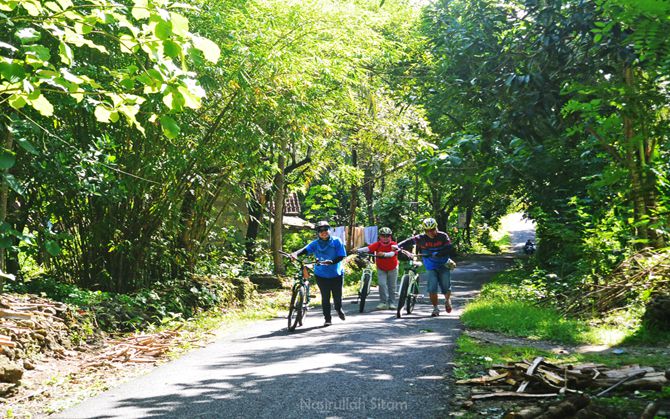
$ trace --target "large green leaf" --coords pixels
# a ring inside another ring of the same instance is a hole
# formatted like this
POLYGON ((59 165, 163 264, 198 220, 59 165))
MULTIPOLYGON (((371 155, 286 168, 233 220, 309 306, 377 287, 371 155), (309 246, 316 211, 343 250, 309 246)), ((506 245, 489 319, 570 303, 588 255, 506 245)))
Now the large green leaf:
POLYGON ((169 40, 172 35, 172 25, 170 22, 160 21, 155 27, 154 31, 157 38, 161 40, 169 40))
POLYGON ((15 36, 19 39, 21 43, 26 44, 33 43, 41 39, 41 35, 38 31, 31 27, 26 27, 20 29, 15 32, 15 36))
POLYGON ((61 248, 57 241, 51 240, 47 240, 45 243, 45 247, 47 251, 50 255, 55 256, 59 255, 61 252, 61 248))
POLYGON ((18 194, 23 196, 25 192, 25 188, 23 186, 13 175, 9 174, 5 174, 4 176, 5 180, 12 190, 13 190, 18 194))
POLYGON ((16 83, 20 81, 25 78, 25 72, 23 66, 16 63, 0 62, 0 75, 11 83, 16 83))
POLYGON ((166 115, 160 117, 160 122, 163 132, 168 138, 173 139, 179 136, 180 132, 180 128, 176 121, 170 117, 166 115))
POLYGON ((31 105, 35 109, 43 115, 48 117, 53 115, 54 109, 52 104, 40 93, 36 98, 32 99, 31 100, 30 96, 28 100, 31 105))
POLYGON ((37 156, 38 152, 32 144, 27 139, 23 138, 17 138, 16 140, 19 145, 26 151, 37 156))
POLYGON ((94 113, 96 117, 96 118, 99 122, 108 123, 110 122, 110 118, 112 111, 108 109, 109 108, 105 105, 101 104, 97 106, 96 107, 94 113))
POLYGON ((5 170, 10 168, 14 166, 16 162, 16 158, 15 153, 10 150, 3 148, 0 152, 0 170, 5 170))
POLYGON ((195 36, 193 38, 193 44, 195 48, 201 51, 206 59, 211 62, 214 63, 218 62, 220 55, 220 49, 217 44, 206 38, 195 36))

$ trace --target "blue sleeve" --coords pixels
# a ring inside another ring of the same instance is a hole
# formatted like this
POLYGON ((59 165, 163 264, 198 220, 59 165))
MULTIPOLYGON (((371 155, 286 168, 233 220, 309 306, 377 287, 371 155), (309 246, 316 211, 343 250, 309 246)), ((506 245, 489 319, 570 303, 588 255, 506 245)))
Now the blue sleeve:
POLYGON ((336 256, 339 257, 345 257, 346 255, 346 250, 344 246, 339 238, 336 238, 336 240, 338 244, 336 247, 336 256))
POLYGON ((311 254, 314 254, 316 249, 315 250, 315 245, 316 241, 313 241, 309 243, 305 248, 306 251, 311 254))

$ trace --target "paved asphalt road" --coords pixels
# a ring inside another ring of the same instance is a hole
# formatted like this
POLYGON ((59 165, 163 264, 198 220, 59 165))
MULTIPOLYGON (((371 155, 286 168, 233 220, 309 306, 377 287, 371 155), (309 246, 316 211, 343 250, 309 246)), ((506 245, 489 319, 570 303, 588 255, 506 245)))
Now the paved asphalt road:
POLYGON ((139 418, 156 417, 179 418, 398 418, 437 418, 447 416, 449 390, 444 378, 449 371, 455 340, 461 329, 459 317, 465 301, 473 297, 484 282, 510 262, 511 257, 481 257, 461 262, 452 277, 455 310, 447 316, 443 309, 439 317, 431 318, 427 296, 416 308, 414 314, 395 319, 395 311, 372 311, 378 302, 376 292, 365 309, 370 312, 360 314, 350 298, 345 301, 346 321, 340 321, 335 315, 332 327, 324 328, 320 307, 310 310, 303 326, 292 333, 287 332, 285 318, 255 322, 175 361, 157 368, 150 373, 100 395, 58 415, 59 418, 139 418))

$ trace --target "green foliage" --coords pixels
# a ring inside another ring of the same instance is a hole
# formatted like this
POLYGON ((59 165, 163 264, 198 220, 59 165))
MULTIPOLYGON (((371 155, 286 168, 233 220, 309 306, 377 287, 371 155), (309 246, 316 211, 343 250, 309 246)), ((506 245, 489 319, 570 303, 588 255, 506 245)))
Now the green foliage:
MULTIPOLYGON (((144 329, 151 324, 159 324, 167 319, 176 317, 189 318, 204 310, 216 307, 233 307, 243 304, 250 299, 255 291, 254 286, 245 278, 227 277, 195 276, 191 279, 172 281, 158 284, 151 289, 145 289, 133 294, 123 294, 85 290, 70 284, 64 284, 48 277, 39 277, 26 282, 14 282, 5 286, 5 291, 37 294, 78 307, 82 313, 89 313, 95 318, 95 322, 103 331, 130 331, 144 329)), ((76 333, 75 339, 85 339, 91 335, 90 324, 84 323, 84 327, 76 333)))
POLYGON ((186 107, 197 108, 204 93, 193 74, 185 70, 188 55, 199 50, 212 62, 218 62, 219 50, 215 44, 188 31, 188 21, 180 12, 181 6, 176 3, 158 4, 144 0, 135 0, 133 6, 120 6, 107 1, 85 1, 75 4, 68 0, 54 2, 28 1, 0 1, 0 9, 4 12, 3 17, 12 30, 1 39, 4 51, 11 53, 1 58, 0 74, 4 80, 0 85, 0 94, 14 110, 20 110, 27 104, 44 117, 54 117, 61 105, 55 95, 68 95, 76 103, 87 103, 89 109, 94 108, 97 121, 104 123, 117 122, 122 115, 128 124, 144 133, 144 125, 153 118, 140 122, 137 118, 141 105, 147 101, 143 94, 159 94, 168 109, 178 111, 186 107), (120 65, 112 57, 118 53, 135 58, 120 65), (85 56, 93 65, 87 69, 85 56), (115 63, 109 66, 99 64, 105 61, 115 63))
POLYGON ((326 184, 324 185, 312 185, 309 190, 304 200, 304 213, 307 219, 312 221, 325 220, 331 220, 341 206, 334 192, 334 188, 331 186, 326 184))

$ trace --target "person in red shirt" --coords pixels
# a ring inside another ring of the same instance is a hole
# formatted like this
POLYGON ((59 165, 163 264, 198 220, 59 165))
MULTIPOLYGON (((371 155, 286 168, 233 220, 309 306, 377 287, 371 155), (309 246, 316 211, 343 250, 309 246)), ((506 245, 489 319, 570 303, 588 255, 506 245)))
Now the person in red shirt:
POLYGON ((381 310, 394 308, 396 305, 395 301, 397 284, 398 270, 398 260, 397 256, 398 252, 391 247, 397 243, 392 240, 392 232, 390 228, 386 227, 381 227, 378 232, 379 240, 373 243, 368 246, 357 249, 358 253, 373 253, 376 257, 376 263, 378 278, 380 299, 380 303, 376 308, 381 310))

